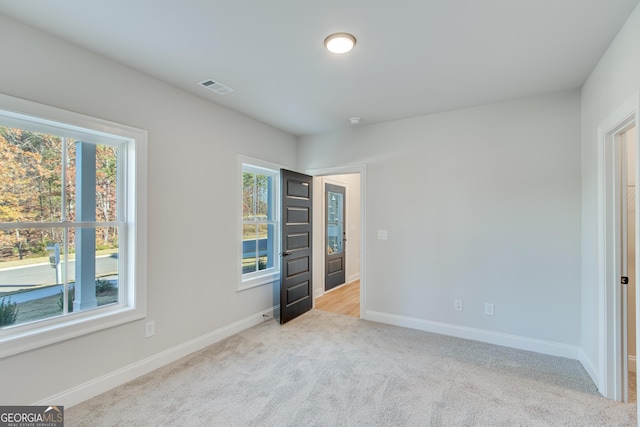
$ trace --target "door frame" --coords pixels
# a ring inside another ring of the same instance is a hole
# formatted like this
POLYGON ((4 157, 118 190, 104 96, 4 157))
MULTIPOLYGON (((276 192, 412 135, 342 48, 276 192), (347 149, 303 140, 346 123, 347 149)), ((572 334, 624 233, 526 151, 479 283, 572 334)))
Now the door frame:
MULTIPOLYGON (((311 175, 315 178, 324 176, 348 174, 359 174, 360 180, 360 318, 367 319, 366 290, 366 227, 366 165, 354 165, 352 166, 344 166, 314 169, 305 170, 305 174, 311 175)), ((314 256, 313 267, 316 272, 324 267, 324 252, 320 251, 321 256, 318 256, 319 251, 316 250, 314 256)), ((316 217, 313 221, 318 224, 316 217)), ((318 218, 317 220, 321 222, 322 218, 318 218)))
MULTIPOLYGON (((620 162, 621 155, 620 136, 630 128, 636 125, 636 165, 640 165, 639 137, 638 126, 640 122, 640 99, 637 93, 607 118, 598 128, 598 212, 599 220, 598 245, 599 321, 599 334, 600 350, 598 390, 607 398, 620 401, 624 399, 625 393, 624 387, 626 383, 623 378, 626 354, 622 354, 624 345, 622 334, 623 326, 623 291, 620 283, 622 259, 621 229, 622 205, 620 189, 621 181, 617 176, 622 172, 620 162)), ((636 227, 635 240, 637 248, 640 241, 640 231, 636 227)), ((638 200, 636 196, 636 224, 638 221, 638 200)), ((638 254, 635 261, 637 271, 640 264, 638 254)), ((636 326, 636 343, 640 335, 640 331, 636 326)), ((636 182, 638 182, 639 168, 636 166, 636 182)), ((636 293, 636 308, 640 299, 636 293)))

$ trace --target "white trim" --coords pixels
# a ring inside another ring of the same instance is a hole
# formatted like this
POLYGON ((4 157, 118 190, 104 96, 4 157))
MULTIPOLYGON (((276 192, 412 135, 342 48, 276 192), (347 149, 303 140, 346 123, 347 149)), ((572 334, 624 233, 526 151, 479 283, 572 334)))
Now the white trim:
POLYGON ((356 273, 355 273, 349 276, 346 281, 347 284, 351 283, 360 279, 360 272, 356 273))
MULTIPOLYGON (((239 170, 242 171, 242 163, 247 164, 259 168, 270 171, 278 171, 281 169, 289 169, 289 167, 285 165, 264 160, 240 154, 237 155, 239 170)), ((242 184, 242 181, 239 182, 242 184)))
MULTIPOLYGON (((606 190, 614 185, 613 177, 615 170, 613 162, 618 154, 614 143, 618 135, 631 126, 639 123, 640 103, 640 95, 636 93, 611 114, 598 126, 597 134, 598 206, 598 325, 599 358, 598 375, 592 375, 600 393, 610 399, 621 400, 623 396, 622 375, 622 338, 618 332, 621 330, 621 289, 618 285, 620 274, 618 263, 619 237, 616 232, 620 209, 615 194, 611 194, 606 190)), ((636 248, 640 239, 640 230, 636 230, 636 248)), ((636 133, 636 146, 638 146, 639 133, 636 133)), ((638 215, 638 201, 636 197, 636 215, 638 215)), ((636 169, 636 183, 639 175, 638 167, 636 169)), ((638 271, 638 257, 636 257, 636 271, 638 271)), ((636 307, 640 296, 636 294, 636 307)), ((639 158, 636 156, 636 164, 640 164, 639 158)), ((640 330, 636 328, 636 340, 640 330)))
POLYGON ((51 133, 57 136, 82 140, 96 144, 116 145, 130 138, 129 133, 137 133, 138 129, 89 116, 38 103, 33 102, 0 93, 0 108, 7 116, 7 124, 42 133, 51 133), (41 120, 33 121, 34 116, 41 120))
POLYGON ((368 310, 365 314, 365 319, 382 323, 414 329, 450 336, 478 341, 507 347, 550 355, 580 360, 580 347, 549 341, 496 332, 425 320, 368 310))
POLYGON ((348 174, 359 174, 360 178, 360 318, 364 318, 364 314, 367 308, 366 289, 366 198, 366 165, 358 165, 306 170, 305 173, 312 176, 322 176, 348 174))
POLYGON ((600 383, 600 377, 597 370, 594 366, 592 362, 587 356, 582 349, 580 349, 579 356, 578 360, 579 360, 592 380, 596 385, 600 383))
POLYGON ((207 347, 231 336, 263 322, 265 318, 273 319, 273 313, 279 307, 273 307, 225 326, 176 346, 84 383, 36 402, 31 405, 48 405, 52 402, 56 402, 66 407, 71 407, 82 402, 175 361, 190 354, 207 347))

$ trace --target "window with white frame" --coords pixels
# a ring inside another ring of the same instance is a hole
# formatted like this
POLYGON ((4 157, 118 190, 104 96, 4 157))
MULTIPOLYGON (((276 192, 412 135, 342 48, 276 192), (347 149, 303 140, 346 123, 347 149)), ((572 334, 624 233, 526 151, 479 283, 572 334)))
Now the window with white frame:
POLYGON ((0 104, 0 357, 144 317, 146 245, 144 241, 145 190, 146 132, 2 95, 0 104))
POLYGON ((241 217, 240 242, 241 266, 239 267, 241 278, 239 289, 251 287, 273 282, 279 278, 279 240, 280 228, 278 202, 279 198, 279 169, 274 165, 253 159, 243 158, 241 165, 241 202, 240 211, 241 217))

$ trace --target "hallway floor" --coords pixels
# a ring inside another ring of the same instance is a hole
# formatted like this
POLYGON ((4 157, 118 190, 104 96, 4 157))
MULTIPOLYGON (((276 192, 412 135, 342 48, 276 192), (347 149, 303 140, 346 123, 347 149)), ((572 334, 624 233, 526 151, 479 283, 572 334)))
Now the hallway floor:
POLYGON ((330 291, 319 297, 315 301, 315 309, 356 317, 360 318, 360 280, 355 281, 341 286, 330 291))

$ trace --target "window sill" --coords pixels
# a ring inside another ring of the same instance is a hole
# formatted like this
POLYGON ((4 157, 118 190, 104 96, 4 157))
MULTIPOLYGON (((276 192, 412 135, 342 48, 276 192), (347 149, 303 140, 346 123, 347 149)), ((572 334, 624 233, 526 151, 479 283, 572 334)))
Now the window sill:
POLYGON ((238 292, 269 284, 280 281, 280 273, 281 272, 277 271, 249 278, 242 278, 238 286, 237 290, 238 292))

